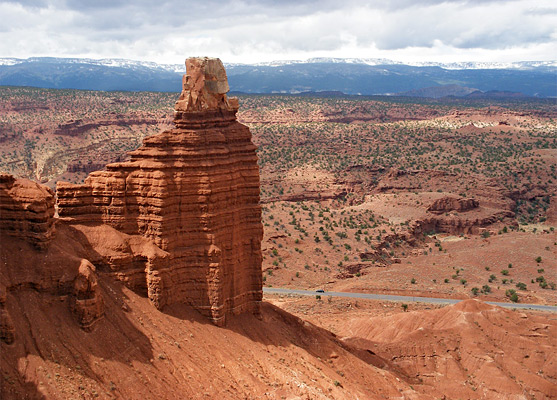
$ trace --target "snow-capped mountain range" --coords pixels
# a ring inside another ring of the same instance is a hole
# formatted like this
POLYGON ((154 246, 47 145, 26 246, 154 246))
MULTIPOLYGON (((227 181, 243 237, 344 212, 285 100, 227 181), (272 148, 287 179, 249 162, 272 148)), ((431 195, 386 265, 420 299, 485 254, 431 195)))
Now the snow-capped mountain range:
POLYGON ((437 67, 454 70, 469 69, 528 69, 540 67, 557 67, 557 61, 530 61, 508 62, 453 62, 449 63, 433 62, 403 62, 380 58, 311 58, 306 60, 288 60, 267 62, 254 64, 261 66, 281 66, 295 64, 328 63, 364 64, 372 66, 387 65, 404 65, 420 67, 437 67))
POLYGON ((110 67, 117 67, 134 69, 135 68, 141 68, 158 69, 175 72, 180 72, 185 71, 185 64, 160 64, 155 62, 130 60, 126 59, 101 59, 79 58, 66 58, 44 57, 32 57, 27 59, 9 58, 0 58, 0 66, 11 66, 26 63, 35 63, 37 62, 50 63, 85 64, 110 67))
MULTIPOLYGON (((274 67, 299 64, 321 64, 325 63, 334 64, 360 64, 373 66, 386 65, 404 65, 420 67, 438 67, 451 70, 478 69, 529 69, 541 67, 557 67, 557 60, 549 61, 529 61, 507 62, 476 62, 470 61, 445 63, 437 62, 403 62, 382 58, 310 58, 305 60, 280 60, 268 62, 263 62, 251 64, 235 63, 225 63, 225 66, 267 66, 274 67)), ((71 58, 32 57, 27 59, 9 58, 0 58, 0 66, 7 66, 33 62, 53 62, 51 63, 63 62, 71 64, 87 64, 111 67, 140 68, 160 69, 173 72, 181 72, 185 70, 185 64, 164 64, 148 61, 139 61, 133 60, 112 58, 106 59, 71 58)))
MULTIPOLYGON (((406 63, 379 58, 314 58, 306 60, 279 61, 251 64, 225 63, 231 89, 236 92, 255 93, 292 93, 330 91, 361 95, 384 95, 416 93, 419 89, 450 85, 477 89, 481 92, 493 91, 522 93, 527 96, 548 97, 557 97, 557 61, 527 61, 507 63, 501 62, 467 62, 445 63, 430 62, 406 63)), ((35 57, 26 59, 0 58, 0 85, 97 90, 164 91, 178 91, 181 86, 181 78, 185 71, 185 64, 169 64, 121 59, 102 59, 35 57)), ((463 92, 455 89, 455 93, 463 92)))

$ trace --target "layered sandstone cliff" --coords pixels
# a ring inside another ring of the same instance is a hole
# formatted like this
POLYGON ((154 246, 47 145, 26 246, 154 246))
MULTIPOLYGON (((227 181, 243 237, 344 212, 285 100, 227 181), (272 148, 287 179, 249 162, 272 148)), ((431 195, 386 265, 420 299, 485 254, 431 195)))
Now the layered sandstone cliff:
POLYGON ((247 312, 258 313, 262 294, 260 241, 263 233, 259 200, 259 174, 255 150, 249 129, 235 120, 239 101, 227 97, 228 85, 224 68, 219 59, 193 58, 186 61, 188 74, 183 78, 183 89, 175 109, 175 128, 145 139, 142 147, 131 153, 130 161, 106 165, 106 170, 92 173, 82 185, 59 183, 57 189, 59 215, 75 224, 106 224, 127 235, 141 235, 160 249, 149 257, 137 258, 135 268, 119 266, 110 259, 104 259, 105 267, 118 272, 120 277, 139 290, 146 288, 150 300, 158 308, 175 303, 188 303, 218 324, 224 324, 226 315, 247 312), (137 279, 138 270, 144 272, 143 281, 137 279), (129 271, 135 279, 126 279, 129 271))
POLYGON ((31 243, 38 248, 42 249, 46 247, 51 239, 54 231, 54 193, 48 188, 44 186, 26 179, 16 179, 10 175, 0 175, 0 224, 2 232, 11 236, 23 239, 31 243))
POLYGON ((95 254, 87 251, 86 239, 80 242, 79 238, 75 238, 76 231, 68 232, 68 227, 63 225, 58 229, 53 229, 56 223, 54 201, 54 194, 49 188, 25 179, 17 179, 9 175, 0 175, 0 341, 11 345, 16 339, 17 334, 10 309, 10 295, 14 293, 31 292, 41 292, 53 294, 63 299, 70 294, 72 302, 70 308, 76 321, 84 330, 90 330, 103 315, 103 299, 98 290, 95 268, 88 260, 79 258, 79 253, 86 256, 95 254))
POLYGON ((465 212, 479 207, 479 203, 476 199, 472 199, 458 198, 447 196, 436 200, 428 207, 427 211, 436 214, 441 214, 447 212, 455 211, 460 212, 465 212))

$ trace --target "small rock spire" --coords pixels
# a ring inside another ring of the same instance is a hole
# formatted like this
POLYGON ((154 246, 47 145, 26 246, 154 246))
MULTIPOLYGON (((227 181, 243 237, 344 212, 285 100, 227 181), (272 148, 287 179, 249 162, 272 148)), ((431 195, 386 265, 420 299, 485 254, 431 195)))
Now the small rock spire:
POLYGON ((183 76, 182 85, 182 91, 175 107, 175 119, 179 120, 185 118, 184 113, 194 113, 208 111, 229 111, 234 113, 238 110, 239 104, 237 98, 229 98, 225 95, 229 90, 226 72, 221 60, 217 58, 199 57, 189 58, 185 61, 187 74, 183 76))

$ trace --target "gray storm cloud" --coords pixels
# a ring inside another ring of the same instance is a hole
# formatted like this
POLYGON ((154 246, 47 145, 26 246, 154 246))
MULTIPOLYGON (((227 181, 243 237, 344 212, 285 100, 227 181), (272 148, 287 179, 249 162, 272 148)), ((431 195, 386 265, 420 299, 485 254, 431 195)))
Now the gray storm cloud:
POLYGON ((179 60, 188 54, 218 55, 228 61, 243 61, 248 62, 319 55, 341 57, 414 57, 418 54, 442 57, 444 53, 471 57, 481 54, 484 58, 489 50, 494 58, 504 54, 545 60, 557 50, 557 9, 552 0, 480 1, 452 1, 428 0, 417 2, 408 0, 380 1, 280 1, 264 0, 184 2, 169 0, 153 1, 96 0, 27 0, 0 2, 0 16, 3 22, 0 28, 0 57, 66 56, 118 57, 168 62, 179 60))

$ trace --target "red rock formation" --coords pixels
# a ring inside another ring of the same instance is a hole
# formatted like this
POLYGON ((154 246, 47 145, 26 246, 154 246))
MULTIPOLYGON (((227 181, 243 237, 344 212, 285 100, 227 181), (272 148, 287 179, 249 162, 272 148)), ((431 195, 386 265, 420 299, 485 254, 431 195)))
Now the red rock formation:
POLYGON ((104 315, 104 303, 98 287, 95 271, 95 267, 87 260, 83 259, 79 267, 77 276, 74 281, 72 295, 70 301, 70 307, 79 325, 86 331, 90 331, 95 323, 104 315))
POLYGON ((510 218, 514 217, 514 213, 509 211, 501 211, 491 215, 473 218, 460 218, 454 215, 446 216, 435 216, 415 221, 411 223, 409 231, 414 235, 419 235, 424 233, 433 232, 455 234, 476 234, 480 233, 480 229, 491 225, 506 218, 510 218))
POLYGON ((475 199, 471 199, 448 197, 444 197, 434 201, 428 208, 427 211, 433 213, 439 214, 452 211, 465 212, 473 209, 479 207, 479 202, 475 199))
POLYGON ((6 287, 2 284, 0 284, 0 340, 7 344, 12 344, 15 339, 15 328, 11 316, 6 308, 6 302, 7 292, 6 287))
POLYGON ((42 249, 46 247, 51 239, 54 231, 54 194, 50 189, 37 183, 24 179, 16 179, 10 175, 0 175, 0 225, 2 228, 2 233, 21 238, 42 249))
MULTIPOLYGON (((259 174, 255 150, 249 129, 236 121, 237 99, 227 99, 228 84, 224 68, 219 59, 195 58, 186 60, 188 75, 184 76, 182 93, 176 104, 175 128, 145 139, 142 147, 131 153, 130 161, 106 165, 108 170, 93 172, 82 185, 59 183, 57 188, 59 216, 71 218, 75 223, 104 223, 128 235, 140 235, 149 239, 164 252, 169 254, 164 263, 146 262, 146 284, 149 298, 157 308, 161 308, 168 304, 184 302, 190 304, 218 324, 223 324, 226 315, 247 312, 258 313, 262 292, 260 244, 262 237, 261 210, 259 204, 259 174)), ((109 259, 104 261, 114 269, 109 259)))

